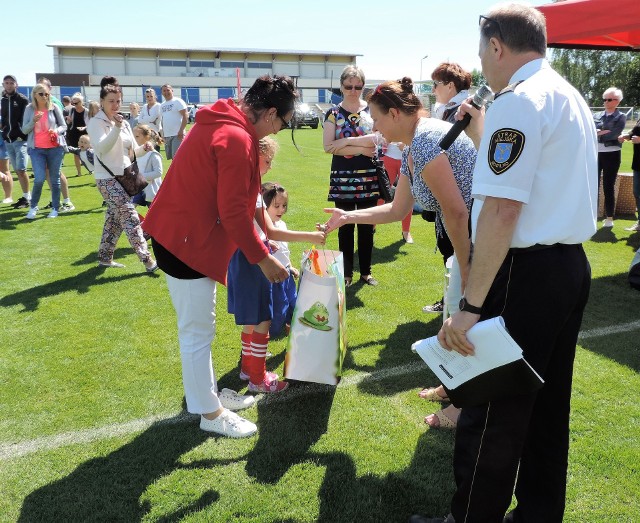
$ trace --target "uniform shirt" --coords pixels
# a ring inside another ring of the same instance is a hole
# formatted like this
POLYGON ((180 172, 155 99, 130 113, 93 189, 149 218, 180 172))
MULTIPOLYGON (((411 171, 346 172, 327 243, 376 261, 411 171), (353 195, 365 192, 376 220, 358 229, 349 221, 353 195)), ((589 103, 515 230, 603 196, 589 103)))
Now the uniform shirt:
POLYGON ((522 66, 511 78, 510 85, 518 84, 512 89, 498 95, 486 114, 484 129, 473 177, 472 195, 475 199, 472 210, 472 229, 474 242, 478 218, 486 196, 516 200, 524 204, 511 241, 511 247, 523 248, 538 244, 578 244, 588 239, 596 232, 597 182, 597 162, 595 125, 590 111, 582 96, 567 82, 551 68, 545 59, 536 59, 522 66))

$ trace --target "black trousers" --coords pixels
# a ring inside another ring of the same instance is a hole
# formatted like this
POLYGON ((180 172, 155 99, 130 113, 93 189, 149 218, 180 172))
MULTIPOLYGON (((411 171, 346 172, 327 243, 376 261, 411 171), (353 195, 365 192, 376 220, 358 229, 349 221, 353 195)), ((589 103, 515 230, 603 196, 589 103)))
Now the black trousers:
POLYGON ((510 504, 515 487, 517 506, 510 517, 511 521, 529 523, 561 523, 564 513, 569 440, 569 419, 573 364, 577 339, 590 287, 590 267, 581 245, 559 245, 543 250, 507 254, 485 301, 481 320, 502 315, 510 333, 523 349, 524 357, 545 380, 545 385, 536 393, 499 398, 486 405, 462 409, 457 428, 454 456, 454 472, 457 488, 452 500, 452 513, 457 523, 501 523, 510 504))
MULTIPOLYGON (((357 224, 358 236, 358 253, 360 272, 361 275, 370 275, 372 259, 374 229, 373 225, 367 224, 357 224)), ((343 252, 344 266, 344 273, 345 277, 353 277, 353 271, 355 244, 355 224, 348 224, 339 228, 338 233, 339 250, 343 252)), ((376 200, 361 202, 335 202, 335 207, 346 211, 350 211, 374 207, 378 204, 376 200)))
POLYGON ((600 176, 602 176, 602 182, 604 201, 605 217, 613 217, 615 209, 615 184, 618 172, 621 162, 621 150, 608 152, 598 152, 598 179, 600 184, 600 176))
POLYGON ((443 258, 443 263, 446 265, 447 260, 454 254, 454 248, 441 221, 439 215, 436 215, 435 227, 436 235, 437 247, 443 258), (441 236, 438 235, 438 222, 441 226, 441 236))

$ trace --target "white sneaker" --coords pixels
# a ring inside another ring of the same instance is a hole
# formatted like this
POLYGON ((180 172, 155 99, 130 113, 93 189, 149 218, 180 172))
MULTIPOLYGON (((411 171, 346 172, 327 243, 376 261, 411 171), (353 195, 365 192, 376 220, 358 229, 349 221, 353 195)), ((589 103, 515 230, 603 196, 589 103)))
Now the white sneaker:
POLYGON ((26 219, 32 220, 36 218, 38 210, 38 207, 33 207, 32 209, 31 207, 26 216, 26 219))
POLYGON ((255 404, 255 397, 250 395, 242 395, 228 388, 224 388, 219 392, 218 396, 221 403, 224 408, 233 411, 239 411, 250 407, 255 404))
POLYGON ((201 415, 200 428, 205 431, 216 433, 227 437, 236 438, 242 438, 251 436, 257 432, 257 426, 253 423, 228 410, 224 410, 219 416, 212 420, 207 419, 201 415))
POLYGON ((614 225, 614 221, 611 219, 605 219, 602 226, 605 228, 612 228, 614 225))
POLYGON ((638 222, 637 222, 631 226, 624 229, 626 231, 640 231, 640 221, 638 222))
POLYGON ((4 204, 10 204, 14 202, 13 198, 9 197, 8 198, 4 198, 1 203, 4 204))
POLYGON ((47 218, 57 218, 58 216, 58 211, 54 209, 52 209, 48 215, 47 218))

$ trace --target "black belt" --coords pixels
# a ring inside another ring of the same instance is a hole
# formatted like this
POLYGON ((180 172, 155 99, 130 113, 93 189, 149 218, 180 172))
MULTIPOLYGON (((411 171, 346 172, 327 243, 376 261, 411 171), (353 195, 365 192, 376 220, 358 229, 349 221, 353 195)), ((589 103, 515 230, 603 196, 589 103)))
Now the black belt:
POLYGON ((527 247, 517 248, 510 248, 508 252, 511 254, 515 254, 531 252, 553 248, 564 246, 569 247, 578 246, 582 244, 568 244, 556 243, 554 244, 535 244, 527 247))

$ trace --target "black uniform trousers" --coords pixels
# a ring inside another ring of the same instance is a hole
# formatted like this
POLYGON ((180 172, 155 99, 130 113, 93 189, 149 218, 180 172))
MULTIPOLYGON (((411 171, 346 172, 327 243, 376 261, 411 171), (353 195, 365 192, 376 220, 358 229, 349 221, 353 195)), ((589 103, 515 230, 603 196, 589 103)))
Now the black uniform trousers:
POLYGON ((456 523, 502 523, 515 489, 517 505, 507 521, 531 523, 561 523, 564 513, 569 440, 569 419, 573 364, 577 339, 590 287, 590 267, 581 245, 559 245, 533 251, 508 252, 483 305, 481 320, 500 315, 504 317, 507 329, 523 350, 524 357, 546 382, 537 393, 498 398, 486 405, 462 409, 457 428, 454 456, 454 471, 456 488, 451 507, 456 523))

